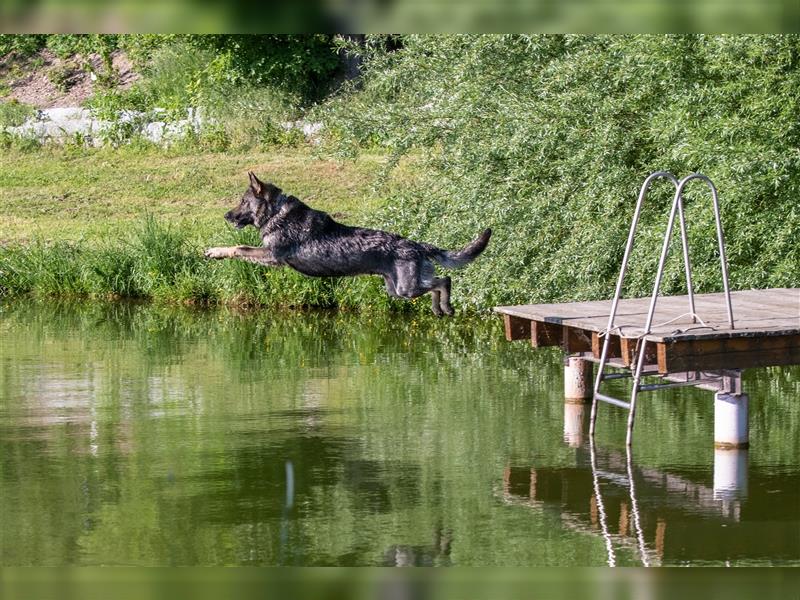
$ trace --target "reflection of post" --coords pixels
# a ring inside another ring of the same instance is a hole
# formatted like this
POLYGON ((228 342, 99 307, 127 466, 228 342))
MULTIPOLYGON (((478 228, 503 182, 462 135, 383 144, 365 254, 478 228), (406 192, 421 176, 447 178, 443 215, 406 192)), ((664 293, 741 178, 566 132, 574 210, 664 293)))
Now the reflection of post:
POLYGON ((624 537, 628 535, 628 528, 629 520, 628 507, 626 501, 621 501, 620 506, 619 535, 624 537))
POLYGON ((532 501, 536 500, 536 492, 537 474, 535 468, 530 468, 529 499, 532 501))
POLYGON ((715 499, 722 500, 741 498, 747 495, 748 487, 748 449, 723 449, 717 448, 714 452, 714 464, 713 487, 715 499))
POLYGON ((656 522, 655 545, 656 552, 659 559, 663 561, 664 555, 665 532, 666 528, 666 522, 662 517, 658 517, 656 522))
POLYGON ((584 441, 584 436, 587 429, 588 417, 587 405, 582 402, 577 403, 567 400, 564 405, 564 428, 563 430, 564 440, 570 448, 577 448, 581 447, 584 441))
POLYGON ((568 357, 565 362, 564 375, 564 392, 565 396, 564 415, 564 440, 571 448, 579 448, 583 443, 586 420, 587 416, 585 406, 592 398, 592 363, 579 357, 568 357))
MULTIPOLYGON (((728 502, 747 495, 747 483, 749 435, 748 410, 749 399, 747 395, 742 393, 728 393, 720 392, 715 394, 714 413, 714 473, 713 482, 714 498, 723 501, 723 511, 738 521, 739 502, 728 502)), ((741 391, 737 386, 736 391, 741 391)))

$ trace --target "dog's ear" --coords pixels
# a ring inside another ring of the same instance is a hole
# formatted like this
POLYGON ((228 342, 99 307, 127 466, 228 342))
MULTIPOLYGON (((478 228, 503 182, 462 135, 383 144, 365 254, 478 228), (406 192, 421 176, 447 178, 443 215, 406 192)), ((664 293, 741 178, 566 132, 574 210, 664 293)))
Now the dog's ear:
POLYGON ((248 174, 250 180, 250 184, 252 189, 256 196, 262 197, 264 189, 264 185, 251 170, 248 174))

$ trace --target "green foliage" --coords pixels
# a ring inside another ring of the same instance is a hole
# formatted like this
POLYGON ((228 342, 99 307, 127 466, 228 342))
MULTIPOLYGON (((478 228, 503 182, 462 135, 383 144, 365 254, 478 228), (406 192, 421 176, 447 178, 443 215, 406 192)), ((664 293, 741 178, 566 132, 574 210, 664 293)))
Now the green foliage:
MULTIPOLYGON (((135 65, 145 76, 143 87, 151 105, 170 109, 203 106, 208 102, 206 96, 218 96, 233 90, 258 88, 268 93, 292 97, 296 104, 309 103, 320 98, 329 91, 339 69, 339 59, 332 35, 176 35, 148 35, 91 36, 94 46, 119 47, 125 50, 135 65)), ((66 36, 66 40, 57 40, 52 43, 72 50, 81 47, 70 39, 79 37, 82 44, 84 36, 66 36)))
POLYGON ((47 73, 47 78, 60 92, 65 93, 71 88, 71 80, 75 74, 76 70, 76 66, 72 63, 67 62, 52 68, 47 73))
POLYGON ((138 71, 143 72, 149 64, 155 51, 169 42, 176 35, 172 34, 137 34, 135 35, 119 35, 117 41, 118 45, 126 54, 134 66, 138 71))
POLYGON ((186 118, 189 107, 199 109, 204 122, 200 132, 187 131, 184 139, 175 142, 179 145, 220 152, 232 147, 292 145, 305 140, 300 132, 285 129, 283 123, 296 117, 301 98, 277 86, 249 82, 235 74, 233 56, 230 52, 218 53, 185 40, 170 38, 170 43, 151 47, 144 80, 139 84, 125 91, 115 89, 97 92, 87 103, 99 118, 115 123, 107 133, 107 139, 115 145, 135 137, 146 119, 170 122, 186 118), (144 113, 141 119, 117 123, 119 113, 130 110, 144 113))
POLYGON ((146 121, 174 122, 185 119, 190 109, 199 109, 204 122, 200 132, 188 131, 180 144, 204 150, 225 151, 232 147, 290 145, 306 142, 302 133, 285 127, 285 122, 296 120, 302 108, 318 100, 330 91, 339 74, 339 51, 333 35, 217 35, 149 34, 141 35, 70 34, 33 36, 3 35, 0 39, 0 58, 12 51, 26 57, 45 47, 67 63, 50 69, 47 77, 63 93, 69 89, 73 73, 78 70, 93 71, 99 84, 85 104, 100 118, 113 124, 104 133, 104 141, 116 147, 138 137, 146 121), (117 87, 117 74, 112 65, 112 54, 117 48, 125 51, 144 79, 123 91, 117 87), (126 110, 142 113, 138 118, 119 118, 126 110), (90 55, 100 55, 102 68, 88 59, 90 55))
POLYGON ((0 148, 5 150, 14 149, 23 152, 30 152, 38 149, 41 145, 36 139, 14 135, 7 131, 6 128, 22 125, 28 119, 36 114, 36 109, 30 106, 13 99, 8 101, 4 101, 0 100, 0 148))
POLYGON ((36 114, 36 110, 31 106, 13 99, 8 101, 0 101, 0 130, 4 130, 7 127, 18 126, 23 124, 27 119, 36 114))
POLYGON ((46 47, 58 57, 62 59, 68 59, 77 54, 84 55, 92 53, 102 53, 109 49, 113 49, 116 47, 117 35, 89 34, 60 34, 46 36, 46 47))
POLYGON ((143 94, 147 99, 149 105, 170 110, 179 110, 183 112, 190 106, 196 106, 196 94, 206 68, 214 59, 214 54, 207 50, 194 48, 182 43, 163 46, 154 50, 150 61, 144 72, 145 78, 141 85, 143 94))
POLYGON ((335 49, 333 36, 320 34, 311 35, 305 34, 288 35, 274 34, 250 35, 189 35, 180 38, 194 47, 215 52, 215 64, 209 66, 212 81, 255 86, 269 86, 298 95, 308 102, 320 98, 328 91, 340 64, 335 49))
MULTIPOLYGON (((800 39, 795 36, 405 36, 401 50, 386 51, 384 38, 372 38, 365 51, 363 88, 340 95, 321 110, 338 150, 346 153, 375 144, 397 154, 420 153, 429 184, 396 198, 382 218, 384 225, 446 247, 461 246, 484 227, 493 226, 495 235, 485 255, 456 279, 475 306, 534 300, 566 300, 609 297, 613 290, 638 189, 646 175, 661 168, 682 175, 698 170, 713 178, 720 192, 733 288, 800 285, 798 192, 800 187, 800 39)), ((705 188, 692 184, 686 196, 696 287, 706 292, 721 288, 710 201, 705 188)), ((649 294, 671 194, 662 183, 653 190, 642 219, 625 293, 649 294)), ((662 290, 669 294, 684 291, 679 252, 672 251, 662 290)))
MULTIPOLYGON (((94 67, 88 59, 90 54, 97 54, 102 62, 102 68, 95 73, 97 80, 101 87, 110 88, 116 84, 116 74, 112 62, 112 52, 118 48, 118 35, 114 34, 55 34, 46 36, 46 47, 62 60, 66 60, 76 56, 82 57, 82 69, 88 72, 94 71, 94 67)), ((57 87, 66 92, 58 82, 54 81, 57 87)))
POLYGON ((39 34, 0 34, 0 58, 1 58, 13 52, 20 56, 25 57, 29 56, 37 52, 45 43, 48 36, 39 34))
POLYGON ((296 117, 295 100, 272 88, 262 88, 245 85, 232 86, 206 89, 202 93, 203 98, 199 104, 202 108, 202 114, 214 125, 204 128, 203 136, 225 137, 229 145, 237 147, 281 145, 285 146, 296 145, 305 141, 304 135, 296 130, 287 130, 283 124, 296 117))
POLYGON ((0 291, 7 294, 23 292, 39 296, 67 297, 83 293, 84 289, 81 280, 81 250, 74 245, 65 243, 48 244, 43 239, 36 239, 33 243, 22 249, 3 249, 0 258, 0 291))
POLYGON ((137 267, 134 272, 138 288, 155 295, 175 284, 181 273, 195 267, 201 256, 199 252, 191 250, 188 246, 185 232, 179 230, 155 219, 152 215, 147 215, 138 230, 134 235, 132 250, 137 259, 137 267))

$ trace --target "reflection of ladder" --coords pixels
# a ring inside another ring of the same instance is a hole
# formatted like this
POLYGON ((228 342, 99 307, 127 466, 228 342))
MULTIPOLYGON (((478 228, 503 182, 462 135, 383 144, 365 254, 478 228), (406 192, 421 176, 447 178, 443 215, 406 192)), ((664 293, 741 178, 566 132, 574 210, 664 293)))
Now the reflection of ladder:
MULTIPOLYGON (((598 511, 598 520, 606 546, 608 566, 612 567, 616 566, 616 553, 612 544, 612 536, 609 530, 605 507, 600 487, 600 477, 604 475, 609 478, 611 476, 598 470, 594 438, 590 442, 590 455, 594 494, 598 511)), ((633 520, 633 527, 639 553, 643 566, 647 567, 651 566, 651 560, 646 546, 638 508, 633 469, 631 449, 628 445, 626 455, 627 477, 626 487, 628 488, 633 520)))
POLYGON ((712 181, 707 177, 698 173, 690 174, 679 181, 671 173, 659 171, 648 176, 641 188, 632 221, 606 329, 598 371, 594 386, 590 425, 590 436, 594 435, 598 401, 629 409, 626 444, 631 445, 637 396, 640 391, 650 391, 665 387, 674 387, 678 385, 697 385, 698 380, 675 383, 641 385, 641 378, 654 372, 644 370, 646 338, 652 331, 654 314, 676 214, 678 213, 689 302, 689 314, 694 324, 698 318, 695 311, 688 243, 682 196, 685 185, 694 178, 704 181, 710 189, 712 194, 723 282, 730 328, 734 328, 724 243, 717 191, 712 181), (672 182, 676 190, 664 238, 650 304, 643 331, 639 337, 633 372, 617 373, 604 373, 607 365, 610 339, 615 326, 616 314, 628 263, 643 202, 652 182, 661 176, 672 182), (600 393, 600 385, 605 380, 616 379, 633 376, 631 395, 628 402, 600 393))

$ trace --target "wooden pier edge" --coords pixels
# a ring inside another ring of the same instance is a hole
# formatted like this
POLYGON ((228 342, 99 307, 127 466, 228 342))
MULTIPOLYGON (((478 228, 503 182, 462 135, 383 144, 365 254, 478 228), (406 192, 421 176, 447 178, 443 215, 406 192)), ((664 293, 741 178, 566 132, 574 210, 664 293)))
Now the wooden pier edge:
MULTIPOLYGON (((800 288, 735 291, 732 295, 736 329, 730 329, 722 313, 719 294, 696 295, 697 311, 701 316, 710 313, 712 317, 705 320, 707 327, 689 322, 656 326, 646 338, 646 363, 662 374, 700 370, 739 369, 800 364, 800 288)), ((510 341, 528 339, 533 347, 559 346, 568 354, 591 353, 592 358, 599 359, 604 341, 601 335, 610 313, 610 301, 499 307, 495 309, 504 319, 506 339, 510 341)), ((649 298, 620 300, 619 309, 622 325, 620 330, 611 334, 609 345, 609 358, 620 359, 625 366, 630 366, 640 340, 638 335, 645 320, 649 298)), ((685 296, 659 298, 654 323, 666 322, 685 313, 685 296)))

